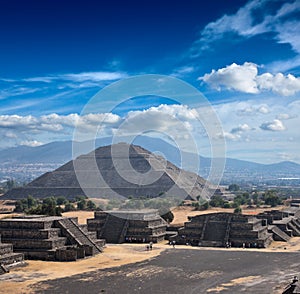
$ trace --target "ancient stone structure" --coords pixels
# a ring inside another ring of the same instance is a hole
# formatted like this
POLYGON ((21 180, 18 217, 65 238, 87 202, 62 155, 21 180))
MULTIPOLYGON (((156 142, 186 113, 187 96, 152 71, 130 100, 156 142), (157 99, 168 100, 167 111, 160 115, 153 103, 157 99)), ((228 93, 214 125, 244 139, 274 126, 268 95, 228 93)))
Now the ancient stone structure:
POLYGON ((250 216, 230 213, 214 213, 210 214, 201 215, 189 218, 189 221, 184 224, 184 228, 179 229, 178 234, 175 238, 176 243, 181 244, 189 244, 197 246, 220 247, 232 246, 233 247, 255 247, 260 248, 267 247, 272 240, 272 235, 268 233, 267 222, 263 220, 250 216))
POLYGON ((107 243, 139 242, 158 242, 164 240, 167 224, 160 216, 156 210, 143 210, 139 211, 96 211, 93 219, 88 219, 87 222, 89 231, 97 232, 97 238, 104 238, 107 243))
POLYGON ((0 236, 0 275, 8 272, 10 267, 15 265, 23 261, 24 259, 24 255, 21 253, 14 253, 12 244, 2 243, 1 238, 1 234, 0 236))
POLYGON ((81 155, 76 159, 67 163, 54 171, 46 173, 33 181, 24 187, 11 190, 4 195, 1 199, 18 199, 26 197, 30 195, 37 198, 44 198, 54 196, 64 196, 70 199, 84 194, 90 198, 107 198, 111 199, 119 196, 139 198, 140 197, 157 197, 163 194, 167 196, 177 197, 181 200, 187 199, 194 199, 198 196, 207 193, 202 189, 206 183, 204 179, 193 173, 182 170, 171 163, 139 146, 125 144, 124 142, 118 144, 101 147, 85 155, 81 155), (149 183, 143 183, 145 176, 152 179, 149 183), (151 171, 151 176, 146 174, 151 171))
POLYGON ((300 236, 300 208, 296 206, 291 206, 283 210, 278 210, 266 211, 257 215, 258 218, 267 220, 269 232, 273 233, 273 239, 276 241, 289 241, 290 238, 296 236, 300 236))
POLYGON ((97 240, 95 234, 87 231, 86 227, 79 226, 76 218, 56 217, 34 216, 27 216, 29 217, 6 219, 0 220, 0 233, 4 242, 13 244, 14 252, 20 252, 24 254, 26 258, 33 259, 49 260, 70 261, 100 253, 105 243, 104 240, 97 240))

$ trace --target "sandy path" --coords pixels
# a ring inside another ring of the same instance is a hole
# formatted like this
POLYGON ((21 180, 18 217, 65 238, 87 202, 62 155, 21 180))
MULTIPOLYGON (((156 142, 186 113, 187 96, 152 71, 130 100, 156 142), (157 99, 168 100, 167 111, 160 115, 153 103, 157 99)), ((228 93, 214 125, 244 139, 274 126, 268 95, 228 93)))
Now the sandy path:
POLYGON ((58 278, 69 277, 78 274, 85 273, 97 270, 120 266, 125 264, 129 264, 147 260, 160 254, 164 250, 162 245, 154 246, 152 251, 145 251, 145 245, 137 244, 125 244, 123 245, 109 245, 104 249, 104 253, 83 260, 79 260, 75 262, 55 262, 35 261, 31 260, 27 261, 28 266, 11 269, 10 273, 0 276, 0 293, 6 294, 13 293, 32 293, 32 287, 36 282, 52 280, 58 278))

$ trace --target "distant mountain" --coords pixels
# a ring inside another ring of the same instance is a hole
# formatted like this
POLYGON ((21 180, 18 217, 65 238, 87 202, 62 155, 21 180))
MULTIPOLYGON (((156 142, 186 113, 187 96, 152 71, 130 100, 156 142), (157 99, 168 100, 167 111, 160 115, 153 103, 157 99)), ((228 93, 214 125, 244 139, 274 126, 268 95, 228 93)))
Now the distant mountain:
MULTIPOLYGON (((36 147, 31 147, 21 146, 0 150, 0 177, 5 175, 8 166, 10 170, 9 176, 14 176, 14 166, 31 165, 41 165, 52 166, 48 169, 54 169, 62 164, 67 162, 72 159, 72 141, 66 141, 62 142, 54 142, 36 147)), ((223 183, 257 181, 263 181, 276 180, 279 178, 300 178, 300 165, 293 162, 286 161, 270 164, 264 164, 229 158, 227 158, 223 179, 223 183)), ((161 139, 155 138, 151 138, 147 136, 139 136, 134 140, 134 144, 142 146, 151 152, 159 151, 171 162, 180 168, 194 172, 197 172, 206 179, 209 173, 211 162, 210 158, 199 156, 200 167, 199 171, 194 171, 195 154, 183 152, 184 163, 182 165, 181 155, 180 151, 174 146, 161 139)), ((112 137, 105 138, 97 139, 95 143, 95 148, 112 144, 112 137)), ((78 143, 82 149, 81 154, 86 154, 94 149, 83 143, 78 143)), ((35 169, 34 177, 46 172, 44 168, 40 171, 35 169)), ((128 138, 119 138, 118 142, 128 142, 128 138)), ((23 172, 24 176, 26 173, 26 168, 23 172)))

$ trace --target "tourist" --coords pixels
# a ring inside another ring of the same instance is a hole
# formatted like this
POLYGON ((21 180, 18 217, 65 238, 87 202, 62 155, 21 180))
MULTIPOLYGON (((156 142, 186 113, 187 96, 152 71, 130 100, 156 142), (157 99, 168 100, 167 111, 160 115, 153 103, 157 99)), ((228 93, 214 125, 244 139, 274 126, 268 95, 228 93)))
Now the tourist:
POLYGON ((176 241, 174 239, 172 242, 173 248, 175 248, 176 241))
POLYGON ((149 246, 150 250, 152 250, 153 244, 152 240, 151 242, 150 240, 149 246))

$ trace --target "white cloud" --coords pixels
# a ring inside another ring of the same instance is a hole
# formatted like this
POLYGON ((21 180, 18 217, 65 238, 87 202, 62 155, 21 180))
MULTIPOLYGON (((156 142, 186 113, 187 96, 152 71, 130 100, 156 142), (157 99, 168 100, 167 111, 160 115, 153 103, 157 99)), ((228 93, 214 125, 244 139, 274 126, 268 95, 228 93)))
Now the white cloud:
POLYGON ((211 74, 206 74, 202 77, 199 77, 199 79, 209 84, 214 88, 220 90, 222 86, 228 89, 235 90, 248 93, 258 93, 259 91, 257 87, 256 79, 258 72, 257 67, 258 66, 252 63, 246 62, 242 65, 238 65, 235 63, 225 67, 217 70, 212 70, 211 74))
POLYGON ((195 71, 195 67, 191 66, 185 66, 178 68, 173 72, 172 76, 178 77, 179 78, 191 73, 195 71))
POLYGON ((22 146, 36 147, 39 146, 43 145, 43 143, 35 140, 29 141, 31 140, 26 140, 24 141, 23 141, 19 144, 22 146))
MULTIPOLYGON (((264 91, 272 91, 272 92, 282 96, 290 96, 294 95, 300 91, 300 77, 296 77, 290 74, 286 75, 286 76, 281 73, 274 75, 270 73, 264 73, 260 75, 258 73, 258 65, 246 61, 243 65, 238 65, 234 63, 218 70, 214 70, 210 73, 198 78, 212 87, 220 91, 222 87, 230 90, 234 90, 246 93, 258 94, 264 91)), ((266 113, 267 109, 261 108, 261 113, 266 113)))
POLYGON ((119 116, 111 113, 90 114, 79 116, 78 114, 60 115, 54 113, 52 114, 46 115, 39 117, 32 116, 30 115, 26 116, 14 115, 0 115, 0 129, 7 129, 30 132, 38 132, 47 131, 56 133, 57 132, 61 132, 62 130, 71 129, 77 127, 82 130, 94 129, 98 125, 108 126, 108 125, 112 126, 118 123, 121 119, 119 116))
POLYGON ((121 79, 129 76, 125 73, 121 72, 109 72, 101 71, 99 72, 89 72, 73 73, 61 74, 45 76, 27 78, 23 79, 23 81, 28 82, 39 82, 50 83, 57 80, 63 80, 81 83, 84 82, 92 82, 111 81, 121 79))
POLYGON ((75 82, 80 82, 91 81, 95 82, 106 81, 111 81, 121 79, 127 77, 128 75, 124 73, 118 72, 81 72, 83 73, 73 74, 75 73, 67 74, 57 75, 57 79, 69 80, 75 82))
POLYGON ((251 126, 250 128, 248 124, 240 124, 238 127, 234 128, 231 130, 231 134, 240 134, 246 131, 247 131, 251 130, 251 126))
POLYGON ((152 107, 148 109, 141 111, 130 111, 126 117, 125 117, 122 125, 120 131, 122 135, 138 133, 143 130, 150 130, 172 135, 175 138, 179 138, 188 133, 193 131, 193 122, 197 122, 198 116, 197 110, 188 108, 186 105, 161 105, 157 107, 152 107))
POLYGON ((287 120, 292 119, 297 117, 297 115, 285 113, 281 113, 279 114, 278 114, 276 118, 280 120, 287 120))
POLYGON ((241 138, 240 134, 236 134, 229 132, 225 132, 225 131, 221 133, 219 133, 217 134, 217 138, 223 138, 227 140, 237 141, 238 140, 241 138))
POLYGON ((79 114, 75 113, 67 115, 61 115, 54 113, 48 115, 36 116, 4 115, 0 116, 0 137, 5 138, 10 134, 10 143, 22 145, 39 144, 36 142, 48 142, 49 135, 54 140, 65 140, 71 139, 74 130, 77 130, 76 140, 85 140, 97 134, 106 135, 108 136, 114 134, 123 135, 140 134, 139 131, 156 131, 159 133, 171 134, 175 139, 186 139, 194 129, 194 124, 198 122, 198 113, 195 109, 191 109, 184 105, 159 105, 161 106, 151 108, 141 111, 132 111, 123 117, 110 113, 92 113, 80 116, 79 114), (30 135, 30 140, 27 139, 30 135))
POLYGON ((262 90, 267 90, 283 96, 290 96, 295 94, 300 91, 300 78, 297 78, 289 73, 286 77, 281 73, 275 74, 277 75, 273 75, 270 73, 265 73, 261 75, 256 77, 257 80, 257 84, 261 91, 262 90))
POLYGON ((274 121, 268 122, 264 122, 263 125, 262 123, 260 127, 262 130, 273 131, 284 131, 286 129, 281 120, 277 119, 272 120, 274 121))
POLYGON ((300 39, 299 35, 300 29, 300 19, 299 15, 300 9, 300 1, 296 0, 286 3, 286 1, 275 1, 276 5, 270 0, 254 0, 248 2, 245 6, 241 7, 236 13, 229 15, 224 15, 215 21, 208 23, 200 33, 200 38, 195 41, 190 51, 192 57, 199 56, 203 51, 212 47, 213 42, 223 39, 230 40, 230 35, 235 35, 233 40, 237 41, 236 35, 242 39, 247 39, 259 35, 268 33, 268 39, 271 35, 273 40, 279 44, 288 44, 290 48, 297 55, 292 58, 273 62, 269 66, 270 72, 283 72, 295 68, 300 65, 300 39))
POLYGON ((299 19, 291 21, 288 17, 300 11, 300 5, 298 0, 291 3, 284 3, 283 0, 281 7, 279 7, 277 11, 273 9, 269 5, 268 10, 266 7, 272 2, 269 0, 254 0, 249 2, 243 7, 240 8, 235 14, 223 16, 217 20, 206 25, 204 29, 202 30, 200 39, 196 43, 196 45, 201 45, 201 49, 205 49, 208 45, 214 41, 222 38, 227 33, 234 33, 242 37, 248 38, 260 34, 272 32, 275 34, 275 39, 280 43, 287 43, 291 45, 295 52, 300 52, 299 39, 297 39, 299 32, 299 19), (260 23, 254 16, 261 14, 260 23))
POLYGON ((238 115, 244 116, 262 114, 268 114, 270 111, 268 106, 264 104, 264 105, 257 106, 253 106, 246 103, 239 103, 239 104, 236 111, 238 115))
POLYGON ((238 10, 236 14, 232 15, 225 15, 219 19, 206 25, 206 26, 201 33, 201 37, 199 42, 207 44, 223 37, 226 32, 234 32, 242 36, 251 36, 262 33, 266 32, 267 29, 265 23, 263 22, 254 26, 253 23, 252 10, 257 9, 264 6, 262 5, 267 1, 255 0, 249 2, 243 7, 238 10))

